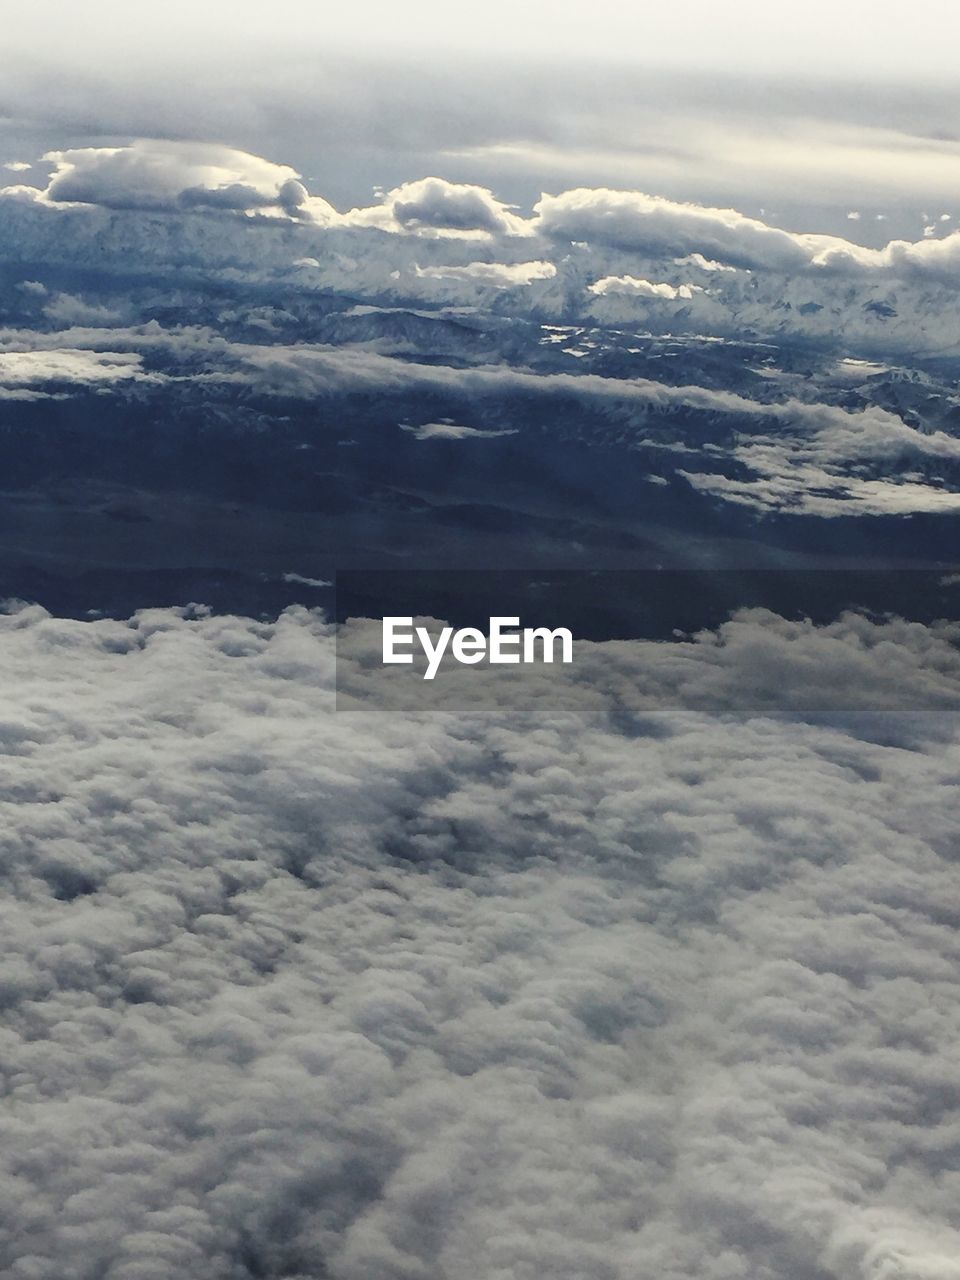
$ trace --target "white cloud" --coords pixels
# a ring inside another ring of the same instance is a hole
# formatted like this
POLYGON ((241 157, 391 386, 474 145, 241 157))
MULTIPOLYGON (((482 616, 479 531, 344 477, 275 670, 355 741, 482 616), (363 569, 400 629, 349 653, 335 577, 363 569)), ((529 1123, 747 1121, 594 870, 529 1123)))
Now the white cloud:
POLYGON ((233 149, 205 143, 140 140, 127 146, 83 148, 50 153, 43 158, 56 166, 43 195, 52 203, 85 203, 117 209, 156 211, 199 209, 240 211, 271 208, 296 216, 307 201, 307 193, 294 169, 233 149))
POLYGON ((696 488, 735 503, 768 512, 778 511, 823 518, 960 512, 960 493, 911 471, 910 465, 922 460, 960 460, 960 440, 942 431, 919 431, 891 413, 875 408, 853 413, 811 407, 807 414, 781 416, 777 433, 742 435, 730 454, 747 471, 746 477, 734 478, 717 474, 680 471, 696 488))
POLYGON ((812 266, 833 271, 859 275, 884 274, 909 278, 913 274, 932 277, 951 283, 960 275, 960 232, 954 232, 941 239, 934 240, 924 239, 917 242, 891 241, 883 249, 873 250, 838 240, 822 248, 812 259, 812 266))
POLYGON ((882 249, 871 249, 837 237, 789 232, 729 209, 720 209, 673 201, 639 192, 581 188, 556 196, 544 195, 535 207, 538 229, 549 238, 578 241, 651 255, 709 254, 723 263, 790 275, 802 271, 846 274, 908 276, 915 273, 953 280, 960 274, 960 232, 932 243, 925 239, 918 242, 892 241, 882 249))
MULTIPOLYGON (((428 389, 472 396, 532 395, 540 397, 569 396, 587 403, 638 411, 642 418, 643 409, 667 411, 684 406, 722 414, 741 414, 756 417, 792 414, 820 419, 819 414, 845 411, 798 404, 768 406, 735 393, 692 386, 674 387, 648 379, 621 379, 590 374, 536 373, 506 365, 482 365, 459 368, 392 357, 363 349, 307 345, 297 346, 232 344, 215 342, 222 364, 222 379, 253 380, 265 392, 297 396, 311 396, 376 388, 382 392, 428 389)), ((190 345, 190 331, 171 334, 172 341, 190 345)), ((131 335, 132 344, 139 345, 137 335, 131 335)))
POLYGON ((441 439, 446 440, 459 440, 467 438, 493 438, 518 434, 516 429, 480 429, 459 424, 446 420, 415 425, 401 424, 401 429, 414 435, 419 440, 441 439))
MULTIPOLYGON (((890 410, 874 405, 859 409, 792 398, 767 402, 722 389, 592 374, 544 373, 500 364, 457 367, 383 354, 366 346, 343 347, 232 342, 204 327, 167 330, 151 324, 132 328, 80 329, 44 334, 28 330, 0 331, 0 382, 19 387, 58 380, 78 382, 127 378, 160 380, 165 374, 143 372, 141 361, 147 352, 164 353, 184 369, 202 368, 198 376, 211 385, 250 385, 261 394, 310 398, 369 392, 384 396, 418 393, 453 397, 459 414, 477 401, 522 397, 547 406, 554 400, 576 403, 595 416, 594 437, 600 423, 609 422, 621 444, 651 445, 685 463, 682 474, 698 489, 759 510, 824 517, 960 511, 960 494, 931 468, 938 461, 955 468, 960 461, 960 441, 947 430, 914 426, 890 410), (733 462, 741 473, 735 478, 684 462, 703 452, 703 425, 709 421, 713 435, 709 453, 714 465, 733 462)), ((501 432, 462 425, 454 418, 403 426, 421 439, 487 437, 501 432)), ((856 377, 884 371, 882 366, 861 365, 856 377)))
POLYGON ((110 308, 86 301, 81 297, 66 293, 59 293, 48 301, 42 309, 43 316, 53 323, 68 326, 96 326, 109 324, 121 320, 120 313, 110 308))
POLYGON ((884 719, 883 741, 860 738, 851 727, 648 711, 686 689, 693 706, 740 707, 746 694, 788 706, 797 693, 893 695, 933 708, 958 691, 954 632, 850 618, 824 629, 753 613, 686 644, 585 646, 579 667, 555 669, 530 683, 481 674, 467 716, 398 709, 373 695, 377 672, 361 665, 341 672, 355 709, 332 712, 333 637, 317 617, 295 609, 275 623, 151 610, 125 622, 75 623, 28 608, 3 622, 4 744, 3 1060, 14 1095, 0 1117, 0 1175, 10 1213, 1 1262, 15 1280, 248 1274, 421 1280, 425 1275, 613 1280, 655 1272, 666 1280, 812 1276, 882 1280, 890 1258, 910 1277, 955 1280, 960 1246, 944 1152, 951 1136, 958 963, 953 835, 958 752, 953 721, 884 719))
POLYGON ((800 237, 730 209, 717 209, 681 203, 641 193, 600 188, 580 188, 556 196, 544 195, 535 207, 539 230, 549 237, 615 246, 622 249, 682 255, 696 251, 728 264, 766 267, 778 270, 796 270, 810 263, 812 243, 827 243, 828 237, 800 237))
MULTIPOLYGON (((721 325, 728 307, 739 308, 746 266, 760 282, 750 303, 768 308, 760 323, 791 326, 820 338, 826 317, 812 321, 807 310, 786 317, 778 304, 786 287, 802 287, 815 296, 836 281, 856 279, 867 289, 901 282, 924 288, 931 282, 950 290, 960 276, 960 232, 872 249, 838 237, 790 232, 730 209, 712 208, 632 191, 582 188, 542 197, 529 218, 506 205, 485 187, 430 178, 397 186, 376 206, 339 213, 323 197, 308 193, 291 168, 244 153, 205 144, 139 142, 129 146, 62 151, 47 189, 19 186, 0 189, 6 238, 23 261, 97 263, 99 267, 124 271, 131 260, 172 268, 186 260, 210 271, 239 270, 252 279, 295 268, 300 279, 324 287, 397 296, 426 295, 430 281, 449 291, 459 282, 469 300, 482 287, 508 287, 555 277, 561 286, 581 255, 593 255, 594 277, 643 279, 681 289, 688 281, 668 278, 672 266, 706 271, 718 278, 709 309, 696 313, 699 325, 721 325), (506 259, 518 236, 535 243, 540 255, 526 262, 484 261, 470 255, 473 244, 501 240, 506 259), (162 212, 170 222, 161 236, 149 212, 162 212), (213 217, 226 211, 263 214, 258 219, 213 217), (94 204, 118 211, 114 221, 96 217, 94 204)), ((879 333, 879 321, 854 300, 843 317, 830 320, 846 334, 879 333)), ((930 304, 910 293, 903 302, 907 310, 930 304)), ((931 329, 923 344, 945 340, 942 329, 931 329)), ((896 333, 898 344, 910 340, 906 332, 896 333)), ((885 335, 905 326, 883 325, 885 335)), ((727 328, 740 322, 727 313, 727 328)))
POLYGON ((42 200, 43 193, 40 188, 23 184, 17 184, 10 186, 0 187, 0 198, 12 204, 28 205, 38 203, 42 200))
POLYGON ((509 288, 526 286, 538 280, 553 279, 558 271, 552 262, 542 261, 506 263, 472 262, 465 265, 431 266, 416 269, 417 276, 427 279, 458 281, 496 288, 509 288))
POLYGON ((291 571, 282 574, 282 580, 286 583, 304 585, 309 587, 318 589, 333 586, 332 580, 315 578, 291 571))
MULTIPOLYGON (((960 145, 940 125, 957 110, 930 87, 913 97, 911 109, 890 85, 863 96, 855 107, 845 95, 783 85, 775 92, 759 77, 729 85, 722 95, 690 76, 626 85, 625 79, 591 85, 582 80, 567 80, 572 107, 561 104, 552 122, 520 116, 490 138, 448 147, 443 156, 475 173, 502 181, 504 173, 552 192, 569 187, 631 187, 642 173, 644 189, 678 200, 699 201, 708 190, 714 203, 748 209, 763 203, 762 193, 778 192, 781 208, 829 210, 830 226, 839 233, 844 213, 870 207, 896 209, 900 215, 918 205, 946 207, 960 177, 960 145), (924 124, 915 113, 918 107, 929 116, 924 124)), ((538 94, 541 102, 558 91, 545 88, 538 94)), ((533 107, 534 92, 530 89, 527 112, 533 107)))
MULTIPOLYGON (((263 393, 306 398, 367 391, 404 394, 415 390, 473 398, 519 396, 572 398, 598 412, 611 415, 643 443, 651 416, 659 423, 661 446, 687 452, 702 442, 683 437, 683 412, 692 410, 729 419, 732 443, 715 448, 764 475, 794 476, 810 465, 834 473, 831 487, 844 485, 852 470, 863 465, 899 469, 918 460, 960 461, 960 440, 944 430, 920 429, 878 405, 856 409, 792 398, 768 403, 730 391, 692 385, 672 385, 643 378, 619 378, 594 374, 542 373, 505 365, 448 366, 385 355, 367 348, 230 342, 212 330, 194 327, 165 330, 154 323, 133 328, 75 329, 47 334, 26 330, 0 331, 0 357, 10 367, 40 378, 69 347, 67 360, 110 368, 122 361, 139 374, 144 352, 165 351, 188 364, 201 358, 206 381, 253 384, 263 393), (107 344, 129 353, 120 357, 101 350, 107 344), (681 426, 672 434, 669 424, 679 414, 681 426)), ((944 492, 932 500, 940 507, 949 497, 944 492)), ((860 377, 882 366, 864 365, 860 377)))
POLYGON ((695 252, 685 256, 673 259, 674 265, 681 266, 691 266, 707 272, 733 272, 737 268, 715 261, 706 259, 702 254, 695 252))
POLYGON ((728 501, 761 511, 830 518, 864 515, 881 516, 899 516, 917 514, 960 514, 960 494, 952 490, 913 480, 880 478, 869 479, 843 474, 839 468, 824 468, 795 459, 785 452, 780 456, 744 449, 737 454, 755 473, 749 479, 733 479, 720 474, 679 471, 697 489, 728 501))
POLYGON ((11 388, 26 387, 46 383, 62 383, 89 386, 128 380, 142 380, 156 376, 146 374, 142 367, 142 356, 136 353, 100 351, 54 347, 50 349, 26 351, 0 351, 0 386, 11 388))
POLYGON ((513 212, 511 207, 498 200, 489 189, 471 184, 453 183, 437 176, 405 183, 389 192, 380 204, 366 209, 356 209, 342 219, 346 225, 363 226, 422 234, 499 235, 521 235, 529 233, 528 222, 513 212))
POLYGON ((9 171, 17 173, 29 171, 33 167, 30 163, 18 161, 6 162, 3 167, 9 171))
POLYGON ((601 297, 609 294, 630 297, 639 297, 672 301, 679 300, 690 300, 695 292, 703 292, 699 286, 684 284, 675 286, 668 283, 653 283, 636 277, 626 276, 609 276, 599 279, 588 287, 588 292, 601 297))

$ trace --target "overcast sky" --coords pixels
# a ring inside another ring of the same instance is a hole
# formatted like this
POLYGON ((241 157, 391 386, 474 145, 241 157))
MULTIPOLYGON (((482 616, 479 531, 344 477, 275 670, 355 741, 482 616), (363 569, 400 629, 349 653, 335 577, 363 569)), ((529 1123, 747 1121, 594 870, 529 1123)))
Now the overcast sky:
POLYGON ((439 50, 526 58, 583 57, 680 67, 787 69, 805 74, 832 71, 928 78, 952 74, 956 44, 949 37, 960 29, 956 6, 948 0, 930 0, 919 10, 862 0, 811 0, 796 6, 757 0, 722 4, 712 0, 674 0, 669 6, 649 0, 512 0, 489 0, 482 6, 455 5, 446 0, 416 0, 403 4, 380 0, 317 4, 314 0, 289 0, 281 6, 233 0, 169 0, 162 6, 130 4, 128 0, 89 0, 81 6, 69 0, 39 0, 22 8, 2 39, 11 49, 71 59, 128 57, 137 46, 152 56, 200 52, 212 58, 245 46, 259 50, 386 50, 418 55, 439 50))
POLYGON ((372 190, 430 174, 492 186, 505 198, 529 207, 543 190, 605 185, 738 208, 795 229, 851 234, 868 244, 919 236, 928 219, 949 211, 960 182, 960 104, 952 64, 960 28, 956 5, 938 0, 895 20, 867 0, 813 0, 803 5, 683 0, 667 5, 617 0, 489 1, 480 8, 428 0, 323 4, 293 0, 279 7, 223 0, 153 6, 98 0, 80 6, 61 0, 38 0, 0 34, 5 73, 0 90, 0 164, 35 159, 46 150, 146 137, 199 139, 241 148, 299 169, 311 190, 346 208, 368 201, 372 190), (852 208, 864 215, 854 227, 845 218, 852 208))

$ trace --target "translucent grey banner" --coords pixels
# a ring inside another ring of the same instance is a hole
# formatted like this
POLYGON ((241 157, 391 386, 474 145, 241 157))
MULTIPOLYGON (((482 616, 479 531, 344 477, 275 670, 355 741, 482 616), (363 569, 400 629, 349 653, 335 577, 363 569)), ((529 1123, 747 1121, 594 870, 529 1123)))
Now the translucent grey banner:
POLYGON ((349 572, 336 576, 337 709, 361 706, 369 698, 401 709, 467 712, 513 700, 518 709, 535 704, 544 714, 568 704, 572 689, 581 697, 601 689, 631 713, 677 709, 715 714, 933 712, 960 710, 960 572, 937 570, 738 571, 665 570, 578 572, 471 571, 349 572))

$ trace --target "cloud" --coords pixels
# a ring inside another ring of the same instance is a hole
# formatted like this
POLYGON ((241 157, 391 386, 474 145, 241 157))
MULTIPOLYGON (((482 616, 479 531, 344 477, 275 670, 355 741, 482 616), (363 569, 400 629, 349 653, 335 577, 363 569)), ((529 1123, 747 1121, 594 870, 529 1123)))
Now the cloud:
POLYGON ((405 183, 389 192, 380 204, 367 209, 354 210, 343 219, 347 225, 378 227, 382 229, 418 233, 486 233, 492 235, 523 235, 529 231, 528 223, 495 197, 489 189, 472 184, 454 183, 438 177, 430 177, 405 183))
MULTIPOLYGON (((369 390, 401 393, 417 389, 473 397, 529 396, 544 399, 563 398, 626 413, 637 411, 639 427, 645 410, 668 413, 690 407, 710 413, 766 417, 792 414, 820 422, 822 413, 843 415, 846 411, 792 402, 785 405, 767 405, 736 393, 693 386, 675 387, 649 379, 623 379, 592 374, 542 373, 503 364, 456 367, 402 359, 361 348, 308 345, 287 346, 279 345, 229 344, 220 342, 221 378, 251 381, 268 393, 303 397, 369 390)), ((191 340, 187 331, 171 337, 187 346, 191 340)), ((131 335, 132 344, 139 345, 136 335, 131 335)))
POLYGON ((418 425, 400 424, 403 431, 413 434, 417 440, 441 439, 446 440, 459 440, 469 438, 493 438, 518 434, 518 429, 509 428, 494 430, 476 428, 459 424, 448 420, 437 421, 418 425))
MULTIPOLYGON (((57 381, 83 386, 95 380, 191 378, 209 394, 228 393, 231 388, 255 388, 259 395, 308 399, 354 395, 439 397, 450 415, 402 426, 419 439, 487 437, 518 433, 517 412, 545 413, 564 413, 550 430, 576 440, 584 414, 591 414, 588 441, 595 446, 613 438, 621 448, 655 448, 697 490, 762 512, 821 517, 947 513, 960 510, 954 473, 960 462, 960 442, 949 428, 911 420, 869 401, 857 407, 794 398, 758 399, 717 387, 583 373, 549 372, 503 364, 451 365, 412 359, 409 342, 398 343, 398 354, 387 355, 364 342, 351 346, 231 341, 210 328, 189 327, 167 330, 153 323, 134 327, 79 328, 45 334, 27 329, 0 331, 0 379, 13 389, 57 381), (496 409, 509 402, 510 417, 486 427, 464 425, 461 417, 481 407, 496 409), (145 373, 141 362, 147 355, 164 371, 145 373)), ((899 386, 883 366, 843 364, 844 380, 883 374, 887 386, 899 386)), ((398 416, 410 410, 397 405, 398 416)))
POLYGON ((21 185, 0 189, 0 215, 15 261, 85 264, 93 257, 102 271, 125 272, 133 259, 158 267, 240 271, 252 281, 296 271, 299 284, 394 298, 448 296, 460 285, 465 304, 475 303, 484 288, 511 288, 556 278, 558 288, 542 301, 558 315, 563 306, 584 308, 571 297, 585 269, 602 288, 587 295, 613 312, 645 288, 611 283, 632 280, 695 292, 690 272, 708 273, 711 290, 690 315, 700 332, 739 331, 747 293, 753 327, 817 337, 842 331, 847 340, 940 348, 953 339, 942 330, 941 303, 925 292, 932 285, 951 291, 960 275, 960 232, 871 248, 838 237, 791 232, 739 212, 630 191, 582 188, 542 197, 529 216, 504 203, 489 188, 432 177, 394 187, 377 205, 338 212, 323 196, 310 193, 291 167, 211 144, 140 141, 124 147, 88 148, 52 153, 56 168, 45 190, 21 185), (471 253, 471 245, 493 242, 504 261, 482 261, 471 253), (508 261, 517 242, 536 246, 538 256, 519 262, 508 261), (883 294, 896 284, 910 286, 895 308, 883 294), (855 280, 863 297, 843 292, 855 280), (109 221, 96 208, 115 211, 109 221))
POLYGON ((553 279, 557 273, 557 268, 552 262, 542 261, 506 263, 473 262, 463 265, 417 267, 416 273, 419 278, 472 283, 495 288, 509 288, 526 286, 538 280, 553 279))
POLYGON ((6 94, 9 114, 63 147, 136 136, 226 140, 256 155, 282 157, 308 174, 323 173, 322 191, 337 207, 350 208, 376 183, 394 185, 407 176, 431 172, 501 190, 506 200, 527 200, 532 192, 590 185, 632 186, 642 173, 645 188, 671 197, 754 209, 762 192, 776 191, 788 226, 825 214, 841 235, 845 210, 866 199, 872 208, 895 208, 903 227, 921 196, 925 205, 947 208, 960 171, 960 150, 942 123, 956 117, 957 99, 949 77, 909 84, 898 75, 857 84, 770 75, 769 60, 751 59, 751 74, 714 76, 647 66, 641 76, 628 66, 565 65, 561 76, 553 64, 530 58, 521 77, 508 60, 432 60, 429 70, 398 59, 395 47, 382 57, 359 51, 348 59, 329 46, 276 61, 276 22, 267 38, 238 63, 221 22, 203 74, 198 74, 198 48, 170 49, 171 22, 158 42, 142 40, 142 22, 127 38, 140 52, 104 63, 104 50, 124 24, 108 22, 85 56, 75 39, 57 75, 31 57, 9 58, 6 94))
POLYGON ((922 276, 953 282, 960 276, 960 232, 953 232, 940 239, 925 238, 916 242, 897 240, 889 242, 883 249, 873 250, 839 240, 823 247, 814 257, 813 264, 825 270, 856 275, 887 274, 898 277, 922 276))
MULTIPOLYGON (((960 441, 947 430, 912 425, 893 411, 871 404, 856 409, 796 399, 760 400, 719 388, 668 384, 645 378, 619 378, 588 373, 542 372, 499 364, 458 367, 383 354, 365 347, 231 342, 210 329, 186 327, 168 331, 155 324, 132 328, 80 329, 43 334, 27 330, 0 332, 0 379, 25 385, 59 377, 71 381, 169 376, 143 373, 143 355, 164 356, 211 387, 250 386, 262 394, 306 399, 368 393, 379 396, 421 394, 453 398, 457 414, 479 402, 571 403, 614 424, 622 441, 655 447, 685 463, 679 473, 699 490, 763 511, 822 516, 899 514, 958 510, 959 496, 941 479, 916 469, 960 464, 960 441), (686 465, 686 458, 709 459, 711 470, 686 465), (704 451, 703 425, 712 425, 708 451, 704 451), (739 473, 731 478, 724 470, 732 462, 739 473)), ((502 435, 502 431, 461 425, 455 417, 403 427, 421 439, 502 435)))
POLYGON ((263 393, 305 397, 371 391, 381 394, 419 390, 474 396, 528 395, 540 398, 567 397, 573 400, 643 412, 647 408, 665 413, 686 408, 759 418, 793 415, 814 425, 849 416, 845 410, 791 401, 783 405, 768 405, 733 392, 693 386, 673 386, 643 378, 623 379, 592 374, 544 373, 504 364, 464 366, 425 363, 383 354, 364 345, 338 347, 328 344, 245 343, 232 341, 207 326, 185 326, 167 330, 154 321, 138 326, 72 329, 45 333, 27 329, 0 330, 0 353, 29 354, 37 364, 68 344, 97 355, 107 343, 136 352, 162 353, 188 365, 201 361, 205 381, 256 385, 263 393))
POLYGON ((119 312, 98 304, 88 302, 78 296, 60 292, 44 305, 42 312, 45 318, 55 324, 70 326, 99 326, 119 321, 121 317, 119 312))
POLYGON ((893 515, 960 512, 960 495, 939 480, 913 470, 919 463, 938 459, 947 462, 960 460, 960 440, 944 431, 918 430, 893 414, 875 408, 858 414, 828 412, 783 420, 777 435, 757 434, 741 437, 730 453, 746 474, 737 477, 680 470, 696 489, 757 510, 828 518, 858 515, 893 515))
POLYGON ((320 579, 313 577, 305 576, 296 572, 286 572, 281 575, 282 579, 285 583, 303 585, 318 589, 333 586, 332 580, 320 579))
POLYGON ((555 669, 529 684, 484 675, 467 716, 392 708, 378 698, 371 669, 343 670, 354 709, 332 712, 333 635, 318 616, 294 609, 275 622, 149 609, 129 622, 71 623, 25 607, 4 620, 4 954, 0 962, 5 1066, 15 1096, 0 1118, 0 1174, 11 1213, 1 1261, 16 1280, 78 1280, 91 1274, 173 1280, 186 1274, 390 1277, 540 1275, 618 1280, 653 1269, 666 1280, 812 1276, 882 1280, 892 1259, 909 1276, 954 1280, 960 1248, 949 1177, 957 955, 953 840, 958 754, 954 723, 941 715, 904 726, 887 714, 882 741, 792 718, 712 719, 692 710, 650 714, 667 684, 718 707, 742 705, 745 687, 788 703, 804 678, 829 691, 862 674, 934 707, 957 677, 953 635, 854 617, 825 630, 748 614, 715 636, 675 645, 586 647, 581 667, 555 669))
POLYGON ((833 236, 789 232, 731 210, 674 201, 633 191, 617 191, 600 188, 580 188, 556 196, 544 195, 534 208, 538 228, 546 237, 609 246, 619 250, 658 255, 710 255, 723 264, 787 274, 806 271, 843 274, 907 276, 918 274, 954 280, 960 272, 960 234, 954 233, 940 240, 892 241, 882 249, 873 249, 833 236))
MULTIPOLYGON (((523 240, 476 226, 499 204, 489 191, 431 181, 395 189, 379 208, 392 211, 398 191, 423 200, 434 220, 362 225, 339 213, 323 226, 307 217, 229 218, 198 206, 186 214, 181 192, 205 189, 231 207, 237 184, 182 179, 177 152, 174 205, 159 214, 59 203, 48 198, 0 200, 6 240, 35 284, 12 293, 12 315, 56 332, 11 327, 0 334, 0 350, 22 360, 5 363, 4 398, 34 399, 96 384, 123 392, 132 379, 193 378, 189 392, 218 399, 253 389, 265 396, 430 395, 419 433, 449 417, 451 426, 523 428, 501 412, 504 398, 518 398, 535 417, 554 410, 565 439, 576 436, 576 412, 590 413, 591 440, 671 454, 695 489, 766 514, 880 516, 957 510, 955 398, 947 380, 884 370, 893 351, 951 352, 959 335, 951 281, 960 235, 872 250, 836 239, 797 236, 729 211, 677 204, 627 192, 581 191, 547 199, 540 218, 586 218, 590 225, 564 225, 595 240, 565 244, 540 230, 523 240), (618 337, 641 316, 652 332, 785 341, 801 336, 874 358, 875 379, 866 367, 840 389, 825 366, 823 391, 811 392, 786 369, 757 357, 742 383, 733 347, 701 370, 683 353, 656 362, 618 337), (184 267, 237 293, 235 305, 202 305, 205 325, 170 327, 126 320, 183 314, 184 267), (777 262, 785 248, 805 254, 806 265, 734 268, 722 257, 777 262), (133 263, 157 277, 131 295, 123 275, 133 263), (549 321, 581 331, 576 339, 541 342, 549 321), (640 244, 659 237, 660 248, 617 248, 627 226, 640 244), (474 423, 473 399, 490 408, 494 421, 474 423), (290 304, 281 311, 262 302, 282 289, 290 304), (102 271, 103 289, 71 272, 92 270, 102 271), (350 301, 348 309, 328 314, 330 295, 350 301), (63 286, 84 279, 82 296, 63 286), (570 373, 576 355, 584 372, 570 373)), ((391 408, 389 421, 420 421, 405 403, 391 408)), ((123 148, 122 173, 140 173, 133 148, 123 148)), ((275 200, 287 178, 268 165, 275 200)), ((172 155, 161 148, 154 158, 167 177, 172 155)))
POLYGON ((709 273, 722 272, 732 272, 737 269, 719 262, 707 259, 700 253, 694 252, 679 258, 674 259, 674 265, 685 267, 694 267, 709 273))
POLYGON ((732 478, 722 474, 678 470, 696 489, 733 503, 764 512, 829 518, 863 516, 900 516, 916 514, 955 514, 960 512, 960 494, 943 487, 914 479, 885 478, 867 479, 843 474, 838 468, 829 469, 794 460, 787 455, 774 460, 759 457, 744 449, 739 456, 755 473, 746 479, 732 478))
MULTIPOLYGON (((504 365, 449 366, 402 359, 363 349, 301 346, 222 344, 222 378, 248 378, 263 391, 300 397, 374 390, 378 393, 406 393, 416 390, 473 398, 531 397, 540 400, 568 399, 633 426, 635 443, 642 444, 655 421, 662 446, 698 450, 703 443, 699 434, 691 441, 684 436, 684 415, 692 410, 727 422, 734 442, 727 447, 731 456, 748 463, 765 458, 783 468, 809 462, 840 468, 845 464, 907 462, 925 459, 960 460, 960 440, 942 430, 918 429, 887 409, 872 405, 857 409, 794 399, 764 402, 731 391, 693 385, 671 385, 644 378, 619 378, 594 374, 545 373, 504 365), (674 431, 669 424, 674 414, 681 420, 674 431)), ((725 447, 713 442, 714 453, 722 455, 725 447)))
POLYGON ((68 384, 86 387, 132 380, 155 380, 156 376, 145 373, 142 366, 142 358, 138 353, 124 352, 96 351, 55 347, 50 349, 27 351, 0 351, 0 386, 11 389, 49 384, 68 384))
MULTIPOLYGON (((817 625, 808 618, 785 618, 765 607, 737 609, 722 625, 671 641, 617 641, 598 644, 575 641, 574 665, 567 674, 577 690, 576 699, 564 680, 558 693, 553 667, 527 668, 498 677, 490 668, 446 666, 428 689, 422 680, 423 657, 397 680, 386 677, 380 664, 381 632, 379 621, 353 620, 342 628, 338 640, 338 708, 350 710, 373 702, 386 713, 446 712, 528 710, 555 705, 559 711, 572 709, 577 698, 578 715, 591 707, 598 692, 618 702, 631 715, 690 712, 744 718, 767 715, 839 725, 860 724, 869 735, 873 716, 885 741, 898 740, 913 718, 936 712, 960 712, 960 624, 950 618, 926 626, 893 616, 880 620, 849 608, 831 622, 817 625)), ((439 629, 441 622, 424 618, 429 628, 439 629)))
POLYGON ((703 292, 699 286, 684 284, 674 286, 668 283, 652 283, 646 280, 626 275, 603 277, 588 287, 588 292, 600 297, 610 294, 632 297, 640 297, 672 301, 679 300, 690 300, 695 292, 703 292))
POLYGON ((244 211, 275 208, 295 217, 308 198, 295 170, 237 150, 206 143, 140 140, 123 147, 91 147, 50 153, 43 158, 56 166, 42 195, 50 203, 82 203, 123 210, 172 211, 197 208, 244 211))
POLYGON ((729 209, 718 209, 676 202, 642 193, 595 188, 579 188, 556 196, 544 195, 535 207, 539 230, 548 237, 610 246, 622 249, 681 255, 697 252, 730 264, 749 267, 761 266, 786 271, 803 268, 811 259, 811 244, 828 241, 828 237, 800 237, 729 209))

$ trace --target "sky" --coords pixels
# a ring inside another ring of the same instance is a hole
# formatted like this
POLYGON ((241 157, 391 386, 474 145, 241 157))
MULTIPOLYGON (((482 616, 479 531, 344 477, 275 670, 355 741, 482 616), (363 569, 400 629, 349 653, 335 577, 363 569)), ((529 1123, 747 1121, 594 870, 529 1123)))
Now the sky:
POLYGON ((609 185, 713 204, 726 203, 796 230, 847 232, 871 246, 918 235, 918 224, 947 209, 960 183, 960 100, 950 66, 960 21, 947 3, 925 5, 921 18, 890 15, 858 0, 790 6, 751 3, 593 4, 489 3, 479 10, 438 3, 322 5, 295 3, 276 9, 253 4, 171 4, 155 9, 103 1, 80 7, 47 1, 19 14, 0 36, 6 75, 0 94, 0 164, 35 159, 48 149, 136 137, 192 138, 234 146, 298 168, 312 190, 344 209, 367 201, 371 190, 430 175, 489 185, 510 200, 530 204, 542 193, 579 185, 609 185), (842 227, 850 211, 863 213, 856 228, 842 227))
POLYGON ((806 77, 826 72, 909 79, 949 77, 955 64, 948 34, 957 24, 955 7, 946 0, 932 0, 919 12, 866 0, 813 0, 797 6, 740 0, 734 5, 705 0, 677 0, 669 5, 643 0, 597 0, 587 6, 575 0, 490 0, 478 9, 439 0, 416 0, 402 5, 383 0, 363 0, 349 4, 317 4, 309 0, 292 0, 279 8, 241 0, 210 0, 202 5, 176 0, 160 6, 132 5, 121 0, 94 0, 79 7, 64 0, 41 0, 20 12, 3 39, 9 50, 55 61, 90 62, 193 56, 211 63, 244 48, 267 58, 282 52, 317 56, 332 51, 375 52, 406 59, 443 52, 464 60, 472 56, 545 60, 598 60, 654 67, 789 71, 806 77))

